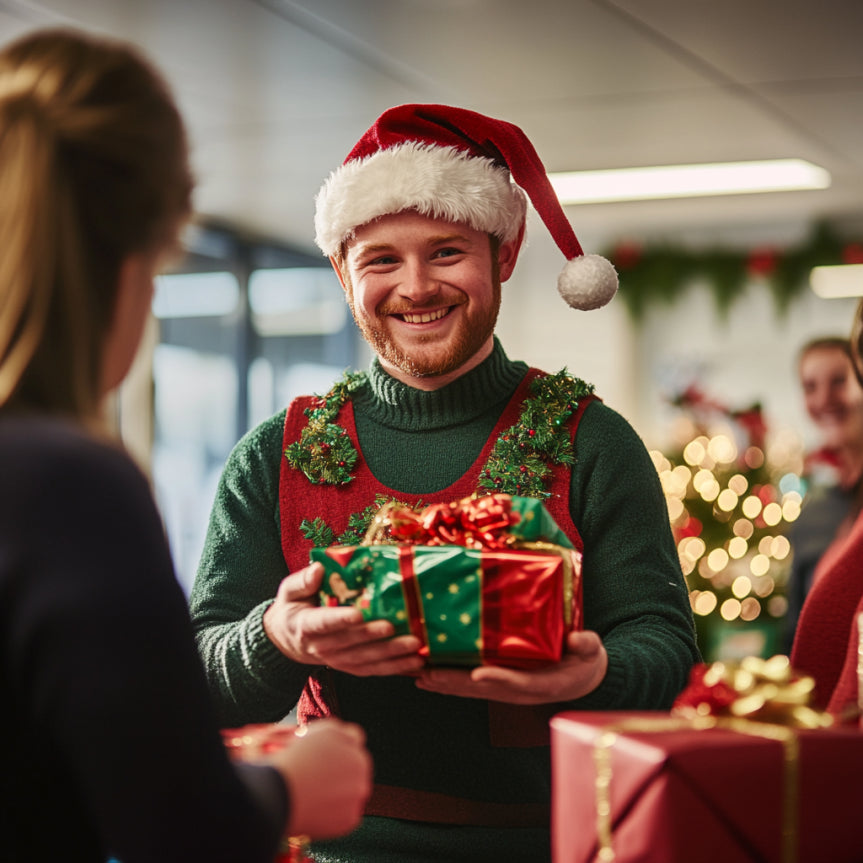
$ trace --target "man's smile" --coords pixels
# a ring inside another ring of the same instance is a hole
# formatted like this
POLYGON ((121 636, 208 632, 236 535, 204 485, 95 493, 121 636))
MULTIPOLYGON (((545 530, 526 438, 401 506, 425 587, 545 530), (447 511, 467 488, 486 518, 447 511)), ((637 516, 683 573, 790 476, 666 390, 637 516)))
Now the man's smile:
POLYGON ((418 323, 428 323, 440 319, 449 313, 451 307, 444 307, 439 309, 427 312, 403 313, 397 316, 402 318, 405 322, 413 324, 418 323))

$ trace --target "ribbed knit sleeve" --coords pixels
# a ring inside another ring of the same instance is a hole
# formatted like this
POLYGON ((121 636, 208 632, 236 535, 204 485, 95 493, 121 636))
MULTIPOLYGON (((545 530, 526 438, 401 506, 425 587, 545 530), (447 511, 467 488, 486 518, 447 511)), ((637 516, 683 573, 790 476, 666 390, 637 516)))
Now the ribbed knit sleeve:
POLYGON ((278 485, 285 411, 280 412, 243 437, 230 454, 216 492, 201 561, 190 596, 190 606, 197 642, 223 726, 235 726, 251 722, 277 721, 289 713, 301 693, 309 668, 289 663, 265 634, 261 620, 287 570, 281 550, 278 505, 278 485))
POLYGON ((667 709, 686 683, 690 668, 699 658, 687 589, 680 568, 658 476, 643 442, 625 419, 602 403, 595 402, 586 409, 576 436, 576 462, 571 482, 571 513, 584 541, 584 593, 585 627, 601 634, 610 662, 605 680, 595 691, 572 705, 584 709, 667 709))

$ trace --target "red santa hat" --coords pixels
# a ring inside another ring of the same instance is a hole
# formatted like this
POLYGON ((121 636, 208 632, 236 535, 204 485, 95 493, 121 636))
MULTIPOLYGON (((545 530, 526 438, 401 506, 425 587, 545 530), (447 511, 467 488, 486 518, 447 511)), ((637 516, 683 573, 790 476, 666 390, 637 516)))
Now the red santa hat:
POLYGON ((571 307, 587 310, 605 305, 617 291, 617 274, 611 263, 601 256, 585 254, 554 192, 538 154, 520 127, 465 109, 440 105, 403 105, 386 110, 357 143, 342 165, 331 174, 316 197, 316 243, 328 257, 336 254, 355 229, 382 216, 408 210, 452 222, 460 222, 508 241, 518 236, 526 217, 525 193, 568 262, 558 278, 558 291, 571 307))

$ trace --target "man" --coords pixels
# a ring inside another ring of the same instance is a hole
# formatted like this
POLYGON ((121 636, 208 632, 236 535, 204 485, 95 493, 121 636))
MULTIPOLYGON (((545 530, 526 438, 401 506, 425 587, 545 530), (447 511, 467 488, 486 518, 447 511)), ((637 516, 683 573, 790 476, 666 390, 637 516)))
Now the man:
POLYGON ((658 478, 641 440, 621 417, 592 396, 592 387, 565 374, 547 376, 507 357, 493 334, 502 287, 516 265, 524 230, 527 194, 568 260, 558 288, 571 305, 586 309, 604 304, 616 291, 616 276, 608 261, 583 254, 531 144, 517 127, 460 108, 409 104, 385 111, 325 184, 317 198, 317 243, 333 262, 354 317, 376 355, 368 374, 348 375, 323 397, 303 399, 248 434, 232 454, 217 493, 206 546, 191 599, 201 651, 226 724, 279 719, 299 701, 300 720, 335 713, 364 725, 375 761, 376 787, 362 827, 346 840, 314 847, 315 861, 548 860, 550 778, 548 718, 562 709, 667 709, 698 658, 689 606, 658 478), (307 566, 310 546, 357 538, 380 500, 395 498, 408 504, 446 502, 493 490, 541 497, 557 522, 584 553, 584 631, 569 634, 562 662, 540 670, 426 668, 413 635, 394 636, 385 621, 363 622, 354 608, 317 608, 321 569, 307 566), (553 426, 563 404, 566 430, 562 452, 553 426))

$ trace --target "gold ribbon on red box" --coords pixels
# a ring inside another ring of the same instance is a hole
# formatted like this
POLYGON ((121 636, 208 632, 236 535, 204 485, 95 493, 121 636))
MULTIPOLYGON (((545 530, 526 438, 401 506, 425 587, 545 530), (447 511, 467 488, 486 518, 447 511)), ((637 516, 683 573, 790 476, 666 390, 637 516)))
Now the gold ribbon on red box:
POLYGON ((738 663, 697 664, 692 670, 688 687, 677 697, 669 717, 625 719, 602 727, 594 743, 595 797, 597 820, 598 860, 609 863, 616 859, 613 843, 612 817, 610 789, 613 777, 611 753, 619 734, 629 732, 659 733, 680 730, 704 730, 723 728, 739 733, 778 741, 782 744, 784 772, 782 811, 782 863, 793 863, 797 858, 796 810, 798 795, 798 745, 797 730, 821 728, 831 725, 833 720, 829 714, 812 709, 808 704, 814 687, 813 678, 793 672, 787 656, 778 655, 766 660, 751 656, 738 663))

